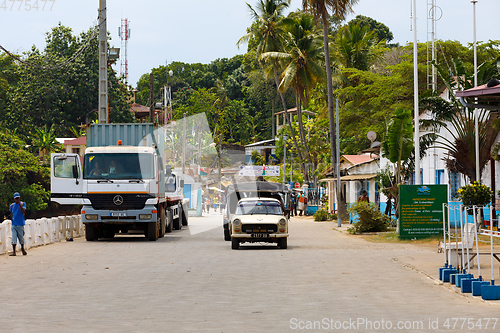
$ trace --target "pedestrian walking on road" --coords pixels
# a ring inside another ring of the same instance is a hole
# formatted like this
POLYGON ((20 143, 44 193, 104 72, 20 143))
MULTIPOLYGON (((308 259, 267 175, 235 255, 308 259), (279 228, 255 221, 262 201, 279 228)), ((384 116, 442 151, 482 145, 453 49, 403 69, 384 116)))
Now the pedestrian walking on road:
POLYGON ((25 232, 24 229, 25 221, 26 203, 20 200, 20 194, 16 192, 13 196, 15 202, 10 205, 9 210, 12 214, 12 243, 13 253, 9 256, 16 256, 16 248, 18 239, 20 244, 21 250, 23 255, 28 255, 24 248, 24 236, 25 232))
POLYGON ((305 209, 305 198, 303 194, 301 193, 299 193, 298 198, 298 204, 299 216, 301 216, 305 209))

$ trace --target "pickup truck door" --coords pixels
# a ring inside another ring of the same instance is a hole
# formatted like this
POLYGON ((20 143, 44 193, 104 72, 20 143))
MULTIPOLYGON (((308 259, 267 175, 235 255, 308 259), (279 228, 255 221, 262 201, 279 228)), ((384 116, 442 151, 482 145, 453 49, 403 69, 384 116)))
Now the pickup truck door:
POLYGON ((84 204, 84 185, 82 169, 79 155, 77 154, 51 153, 51 201, 54 201, 60 204, 84 204))

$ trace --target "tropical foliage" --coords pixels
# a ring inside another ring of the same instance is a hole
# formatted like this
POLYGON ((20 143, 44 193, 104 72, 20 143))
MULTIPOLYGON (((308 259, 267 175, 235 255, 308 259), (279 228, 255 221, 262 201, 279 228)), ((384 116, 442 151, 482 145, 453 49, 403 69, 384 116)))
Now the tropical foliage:
POLYGON ((493 192, 490 187, 487 186, 476 181, 475 181, 470 184, 462 186, 458 189, 459 197, 462 202, 465 206, 482 206, 490 203, 493 195, 493 192))

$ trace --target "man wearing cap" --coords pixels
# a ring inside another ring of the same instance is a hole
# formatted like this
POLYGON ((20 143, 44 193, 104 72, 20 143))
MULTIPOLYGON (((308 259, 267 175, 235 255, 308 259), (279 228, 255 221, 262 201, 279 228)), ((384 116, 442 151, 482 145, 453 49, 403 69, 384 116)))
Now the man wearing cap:
POLYGON ((19 241, 23 255, 28 255, 24 248, 24 231, 25 219, 24 217, 26 209, 26 203, 20 200, 20 194, 16 192, 13 197, 15 202, 9 206, 9 210, 12 214, 12 243, 13 253, 9 256, 16 256, 16 249, 17 241, 19 238, 19 241))

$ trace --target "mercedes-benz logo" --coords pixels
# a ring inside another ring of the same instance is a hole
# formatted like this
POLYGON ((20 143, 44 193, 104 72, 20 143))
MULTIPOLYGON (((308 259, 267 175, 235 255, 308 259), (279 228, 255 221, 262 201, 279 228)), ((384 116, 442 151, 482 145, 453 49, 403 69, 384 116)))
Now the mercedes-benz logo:
POLYGON ((113 199, 114 204, 118 206, 120 206, 123 202, 124 201, 122 196, 120 195, 116 195, 113 199))

